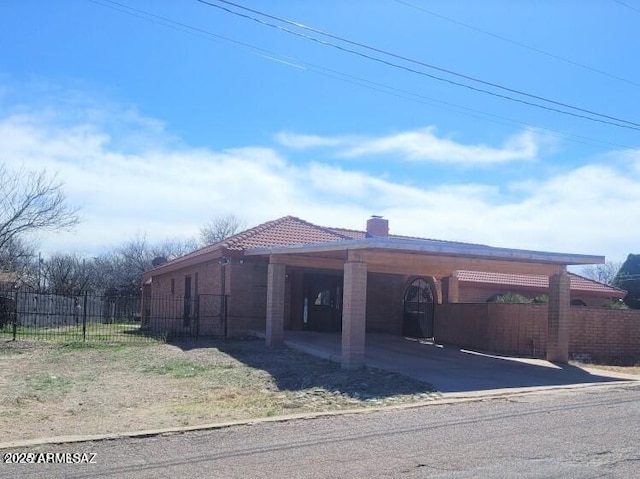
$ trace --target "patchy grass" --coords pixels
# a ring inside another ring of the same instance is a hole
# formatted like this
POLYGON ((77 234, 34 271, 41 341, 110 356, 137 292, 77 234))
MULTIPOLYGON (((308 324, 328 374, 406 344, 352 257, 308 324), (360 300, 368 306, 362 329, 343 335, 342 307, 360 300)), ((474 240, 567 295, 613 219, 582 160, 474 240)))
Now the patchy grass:
POLYGON ((189 378, 201 375, 211 369, 211 367, 201 365, 195 362, 181 359, 173 359, 159 366, 152 366, 145 369, 144 372, 155 373, 161 375, 166 375, 175 378, 189 378))
MULTIPOLYGON (((21 340, 40 339, 70 343, 88 341, 135 342, 157 342, 155 338, 143 335, 140 324, 134 323, 123 323, 119 322, 105 323, 88 321, 83 329, 82 322, 45 327, 17 326, 16 331, 16 337, 21 340)), ((0 340, 9 340, 13 338, 12 324, 5 324, 0 330, 0 340)))
POLYGON ((158 343, 138 344, 19 342, 0 343, 0 363, 5 374, 0 380, 0 441, 59 435, 105 433, 219 422, 296 413, 348 409, 413 402, 440 397, 429 384, 376 369, 342 370, 338 364, 284 348, 276 350, 267 349, 262 341, 248 340, 174 345, 158 343))

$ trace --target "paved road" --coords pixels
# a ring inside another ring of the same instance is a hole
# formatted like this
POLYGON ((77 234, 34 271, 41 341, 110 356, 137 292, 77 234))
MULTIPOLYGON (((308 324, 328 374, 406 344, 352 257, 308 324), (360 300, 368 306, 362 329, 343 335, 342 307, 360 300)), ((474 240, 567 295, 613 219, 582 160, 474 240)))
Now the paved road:
POLYGON ((578 390, 560 390, 472 402, 277 423, 263 423, 205 432, 189 433, 167 436, 38 447, 25 450, 0 452, 58 452, 97 453, 96 464, 62 465, 0 465, 0 477, 97 478, 277 478, 281 477, 302 478, 395 478, 399 477, 496 478, 524 477, 529 478, 640 478, 640 384, 622 385, 606 385, 578 390))

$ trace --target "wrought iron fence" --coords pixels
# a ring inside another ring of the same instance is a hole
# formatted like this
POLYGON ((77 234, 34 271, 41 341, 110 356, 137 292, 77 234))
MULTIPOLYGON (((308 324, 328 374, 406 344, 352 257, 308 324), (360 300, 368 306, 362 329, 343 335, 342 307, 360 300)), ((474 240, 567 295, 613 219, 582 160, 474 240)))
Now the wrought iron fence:
POLYGON ((226 337, 226 323, 227 297, 220 295, 199 295, 194 298, 185 298, 173 295, 165 296, 129 296, 99 295, 87 293, 71 296, 25 291, 0 291, 0 337, 7 339, 46 339, 72 342, 77 341, 104 341, 117 342, 163 340, 168 341, 181 338, 226 337))

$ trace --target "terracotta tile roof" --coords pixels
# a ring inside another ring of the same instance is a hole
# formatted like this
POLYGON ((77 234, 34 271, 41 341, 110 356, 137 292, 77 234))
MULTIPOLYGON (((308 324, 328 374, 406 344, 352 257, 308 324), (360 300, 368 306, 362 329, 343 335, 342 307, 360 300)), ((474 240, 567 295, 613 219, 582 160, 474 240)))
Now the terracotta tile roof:
MULTIPOLYGON (((347 236, 350 239, 363 239, 367 238, 367 232, 365 231, 349 229, 341 228, 335 228, 331 227, 329 228, 325 228, 333 232, 347 236)), ((446 243, 463 244, 467 244, 471 245, 474 243, 466 243, 455 241, 424 238, 420 237, 403 235, 389 234, 389 238, 401 239, 416 240, 423 240, 446 243)))
POLYGON ((326 228, 335 233, 348 237, 348 239, 362 239, 366 238, 366 231, 355 230, 342 228, 326 228))
MULTIPOLYGON (((548 277, 543 275, 524 275, 470 271, 459 270, 457 274, 459 282, 466 282, 486 284, 494 284, 508 286, 541 289, 547 289, 549 285, 548 277)), ((626 295, 626 291, 583 277, 573 273, 569 273, 571 290, 584 292, 588 292, 606 295, 610 297, 622 298, 626 295)))
POLYGON ((194 251, 155 268, 156 270, 165 269, 167 265, 175 265, 192 259, 214 254, 223 250, 241 251, 250 248, 281 246, 336 241, 354 238, 345 233, 351 230, 343 230, 321 227, 292 216, 286 216, 275 220, 264 223, 236 234, 222 241, 194 251))
POLYGON ((353 239, 353 237, 341 231, 318 226, 292 216, 287 216, 282 218, 262 224, 233 236, 223 241, 220 245, 231 250, 241 250, 251 248, 279 246, 325 242, 353 239))

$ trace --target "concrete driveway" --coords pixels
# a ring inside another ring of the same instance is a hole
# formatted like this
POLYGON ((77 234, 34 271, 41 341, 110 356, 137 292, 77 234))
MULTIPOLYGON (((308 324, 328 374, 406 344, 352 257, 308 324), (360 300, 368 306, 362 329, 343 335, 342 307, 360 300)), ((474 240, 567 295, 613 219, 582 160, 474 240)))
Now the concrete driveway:
MULTIPOLYGON (((438 345, 431 342, 406 339, 400 336, 369 333, 366 337, 366 350, 365 361, 368 366, 399 373, 413 378, 429 382, 440 391, 452 395, 458 394, 467 396, 474 392, 481 393, 498 390, 600 383, 625 380, 640 380, 640 378, 608 371, 581 368, 567 364, 556 364, 543 360, 491 355, 449 346, 438 345)), ((341 350, 341 335, 337 334, 291 331, 285 331, 285 344, 290 347, 317 356, 340 362, 341 350)))

